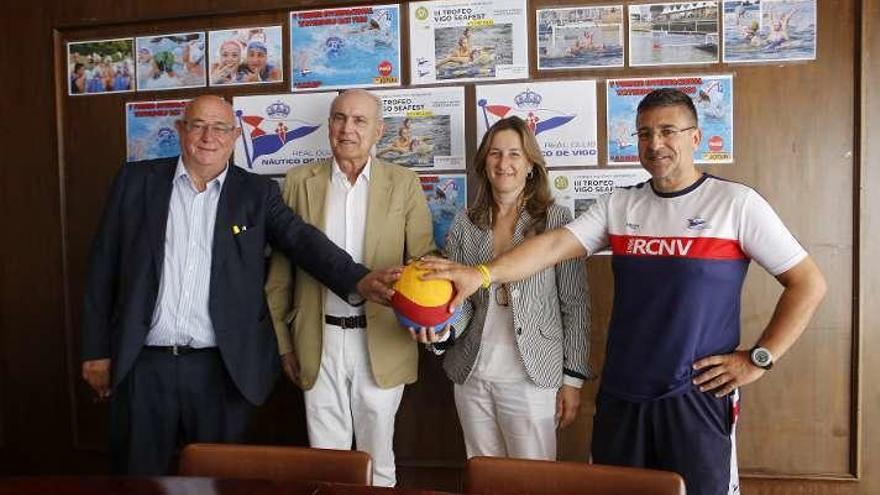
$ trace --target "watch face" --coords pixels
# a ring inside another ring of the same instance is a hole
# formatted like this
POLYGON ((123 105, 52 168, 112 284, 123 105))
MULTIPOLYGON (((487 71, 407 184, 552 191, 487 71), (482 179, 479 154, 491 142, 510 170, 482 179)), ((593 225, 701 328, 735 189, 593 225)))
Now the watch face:
POLYGON ((770 352, 766 349, 758 347, 754 349, 751 354, 752 360, 756 366, 762 367, 766 367, 771 363, 772 359, 770 352))

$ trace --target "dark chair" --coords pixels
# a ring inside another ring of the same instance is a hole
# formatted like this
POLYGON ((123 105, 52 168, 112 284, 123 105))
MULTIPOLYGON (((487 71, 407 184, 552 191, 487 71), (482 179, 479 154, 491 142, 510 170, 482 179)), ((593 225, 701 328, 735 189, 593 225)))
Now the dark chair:
POLYGON ((360 451, 320 449, 300 447, 223 444, 189 444, 183 450, 180 457, 179 472, 180 476, 200 476, 224 478, 244 478, 267 479, 278 481, 318 481, 368 485, 372 484, 372 463, 369 454, 360 451))
POLYGON ((468 460, 465 468, 464 491, 469 494, 541 495, 558 494, 601 495, 682 495, 686 494, 684 481, 678 474, 665 471, 591 464, 576 462, 559 462, 487 457, 475 457, 468 460))

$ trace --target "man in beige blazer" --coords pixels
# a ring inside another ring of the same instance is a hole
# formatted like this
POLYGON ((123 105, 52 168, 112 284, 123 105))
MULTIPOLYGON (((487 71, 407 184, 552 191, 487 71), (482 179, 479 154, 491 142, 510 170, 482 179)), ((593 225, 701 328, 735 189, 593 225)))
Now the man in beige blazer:
MULTIPOLYGON (((277 336, 285 374, 304 391, 310 446, 321 448, 349 449, 354 434, 357 449, 368 452, 373 459, 373 480, 375 485, 392 486, 396 483, 393 449, 394 420, 405 385, 417 381, 418 348, 405 328, 399 327, 391 308, 371 303, 353 305, 326 290, 319 282, 301 270, 292 271, 289 259, 274 253, 266 286, 267 298, 277 336)), ((434 250, 430 213, 416 173, 371 157, 371 150, 384 131, 380 99, 363 90, 349 90, 337 97, 330 108, 329 131, 333 160, 291 169, 285 177, 283 196, 286 203, 307 222, 317 227, 358 261, 373 269, 393 267, 434 250)))

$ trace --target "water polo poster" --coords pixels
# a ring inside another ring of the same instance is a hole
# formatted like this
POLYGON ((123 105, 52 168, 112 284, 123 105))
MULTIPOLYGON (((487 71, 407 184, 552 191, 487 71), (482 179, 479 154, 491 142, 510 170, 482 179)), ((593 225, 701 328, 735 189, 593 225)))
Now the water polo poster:
POLYGON ((178 134, 175 125, 176 121, 182 119, 186 105, 189 100, 178 100, 129 102, 125 104, 126 125, 127 161, 137 161, 173 157, 180 154, 180 146, 178 134))

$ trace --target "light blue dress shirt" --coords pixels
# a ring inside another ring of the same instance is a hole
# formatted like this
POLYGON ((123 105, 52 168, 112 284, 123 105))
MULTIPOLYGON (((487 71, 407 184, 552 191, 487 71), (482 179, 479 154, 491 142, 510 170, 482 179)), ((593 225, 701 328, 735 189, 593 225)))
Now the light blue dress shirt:
POLYGON ((228 167, 219 176, 207 183, 205 191, 200 192, 195 188, 180 158, 174 174, 165 236, 163 265, 157 301, 146 342, 147 346, 188 346, 199 348, 216 346, 215 334, 208 307, 214 231, 218 202, 228 167))

